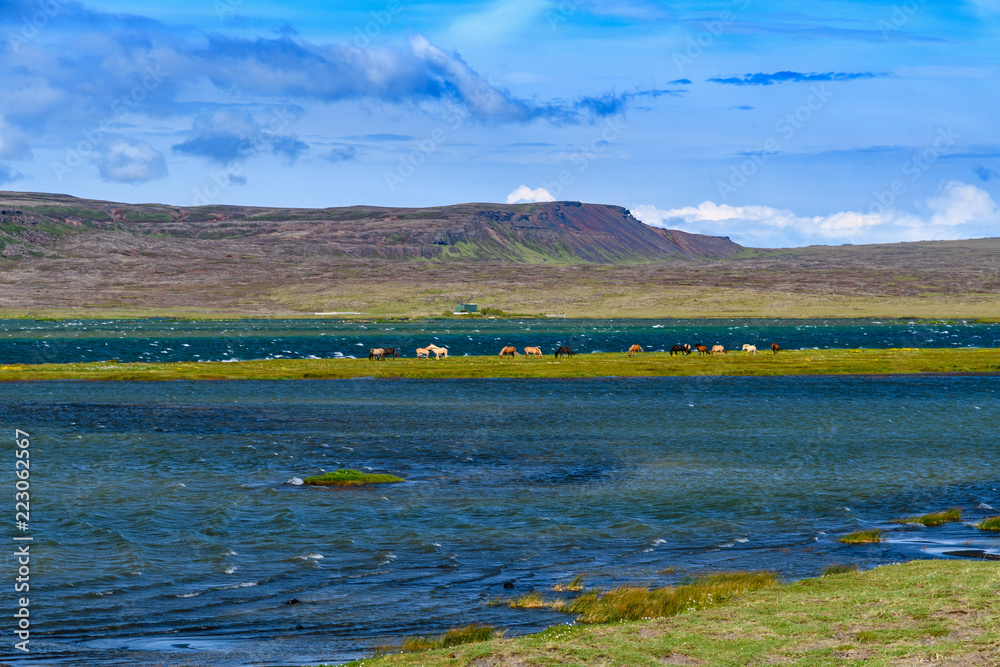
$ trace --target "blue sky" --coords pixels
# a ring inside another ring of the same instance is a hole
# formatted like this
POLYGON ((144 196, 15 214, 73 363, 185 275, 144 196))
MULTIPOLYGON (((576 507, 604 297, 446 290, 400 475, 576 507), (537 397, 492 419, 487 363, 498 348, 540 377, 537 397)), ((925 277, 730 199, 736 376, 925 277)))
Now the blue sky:
POLYGON ((0 189, 57 192, 98 199, 190 205, 209 203, 317 207, 362 204, 397 206, 563 199, 623 205, 649 224, 728 236, 745 245, 787 246, 1000 236, 1000 0, 857 2, 569 0, 298 2, 293 7, 263 0, 180 0, 152 5, 111 0, 85 2, 0 0, 0 189))

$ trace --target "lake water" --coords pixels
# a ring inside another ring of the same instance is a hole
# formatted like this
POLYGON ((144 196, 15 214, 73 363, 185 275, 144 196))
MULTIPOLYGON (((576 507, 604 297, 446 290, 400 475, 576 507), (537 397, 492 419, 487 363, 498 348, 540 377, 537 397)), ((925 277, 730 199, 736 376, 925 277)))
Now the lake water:
POLYGON ((579 352, 619 352, 636 343, 649 350, 665 350, 678 343, 722 344, 728 349, 738 349, 747 342, 764 349, 773 341, 786 348, 1000 347, 1000 323, 952 322, 943 323, 897 320, 774 320, 752 319, 674 320, 436 320, 413 322, 362 323, 316 320, 189 321, 156 319, 148 320, 68 320, 62 321, 0 320, 0 364, 118 360, 126 362, 221 361, 279 358, 322 358, 366 356, 371 347, 394 346, 406 356, 414 356, 416 348, 432 343, 450 348, 450 355, 495 355, 505 344, 540 346, 547 355, 564 344, 579 352))
MULTIPOLYGON (((1000 554, 997 536, 975 530, 970 523, 999 512, 1000 397, 996 376, 669 378, 568 380, 384 380, 118 383, 32 382, 0 384, 0 406, 11 452, 15 427, 31 433, 32 660, 43 664, 134 665, 298 665, 363 657, 375 644, 474 622, 493 623, 517 635, 569 620, 558 613, 485 605, 497 597, 550 588, 581 573, 589 585, 641 582, 665 586, 687 575, 722 569, 774 569, 787 579, 818 575, 827 565, 857 563, 863 568, 972 548, 1000 554), (350 489, 298 487, 285 481, 342 467, 391 472, 408 479, 404 484, 350 489), (891 519, 953 507, 963 508, 965 522, 932 529, 891 524, 891 519), (848 547, 835 541, 843 533, 874 526, 892 530, 884 544, 848 547)), ((996 325, 937 325, 906 334, 908 324, 871 325, 847 338, 846 327, 813 323, 781 332, 790 347, 811 342, 840 347, 874 331, 907 347, 906 335, 939 338, 960 331, 959 344, 996 345, 996 325)), ((572 332, 537 334, 537 340, 574 342, 585 335, 607 347, 636 337, 622 325, 605 323, 601 339, 576 322, 572 332)), ((382 338, 391 324, 370 333, 338 333, 328 349, 288 343, 283 349, 320 356, 382 338)), ((171 339, 163 331, 186 324, 161 322, 148 340, 201 343, 189 330, 171 339)), ((13 455, 7 454, 0 478, 4 490, 14 491, 13 455)), ((234 335, 233 355, 263 353, 234 335)), ((421 325, 442 335, 473 323, 421 325)), ((14 581, 13 559, 8 553, 0 570, 6 582, 14 581)), ((5 618, 14 612, 7 594, 5 618)), ((662 331, 664 342, 681 334, 662 331)))

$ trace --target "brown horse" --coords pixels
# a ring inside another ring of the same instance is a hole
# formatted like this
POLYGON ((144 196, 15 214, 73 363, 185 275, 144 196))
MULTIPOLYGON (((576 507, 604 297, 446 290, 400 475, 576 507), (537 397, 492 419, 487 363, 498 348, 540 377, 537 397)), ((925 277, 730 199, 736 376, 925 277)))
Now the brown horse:
POLYGON ((383 349, 383 354, 384 358, 390 358, 397 359, 397 350, 394 348, 388 347, 383 349))
POLYGON ((556 350, 555 354, 555 358, 558 359, 560 355, 569 356, 573 356, 574 352, 567 346, 561 346, 556 350))
POLYGON ((716 344, 711 349, 710 354, 715 355, 713 354, 721 353, 728 354, 724 346, 716 344))
POLYGON ((524 352, 525 356, 534 356, 539 357, 543 356, 540 348, 536 347, 525 347, 524 352))
POLYGON ((771 347, 773 354, 778 354, 776 353, 783 348, 779 347, 777 343, 772 342, 771 347))
POLYGON ((642 346, 635 344, 629 348, 628 352, 628 356, 632 356, 639 353, 643 352, 642 346))
POLYGON ((515 347, 511 345, 503 347, 499 354, 501 359, 509 355, 512 358, 516 357, 518 353, 517 352, 515 347))
POLYGON ((691 348, 689 344, 685 344, 681 345, 674 345, 670 350, 670 355, 672 356, 682 354, 690 355, 691 351, 691 348))
POLYGON ((694 348, 698 353, 700 355, 709 354, 709 350, 708 347, 702 344, 697 344, 694 348))

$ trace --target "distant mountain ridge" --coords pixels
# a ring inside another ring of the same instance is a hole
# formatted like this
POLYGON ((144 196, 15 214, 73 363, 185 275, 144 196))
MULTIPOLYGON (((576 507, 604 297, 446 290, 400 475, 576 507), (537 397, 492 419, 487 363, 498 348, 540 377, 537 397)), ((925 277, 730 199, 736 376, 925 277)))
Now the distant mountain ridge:
POLYGON ((564 202, 507 205, 475 203, 425 208, 393 208, 358 206, 318 209, 254 207, 219 205, 181 207, 157 204, 127 204, 40 193, 0 192, 0 254, 6 257, 44 256, 57 247, 60 237, 90 232, 107 232, 208 241, 223 246, 226 239, 279 247, 308 244, 311 252, 320 251, 341 257, 397 259, 416 258, 464 261, 494 261, 537 264, 585 262, 615 264, 672 260, 720 259, 733 256, 745 249, 728 239, 650 227, 635 219, 626 208, 610 205, 564 202))

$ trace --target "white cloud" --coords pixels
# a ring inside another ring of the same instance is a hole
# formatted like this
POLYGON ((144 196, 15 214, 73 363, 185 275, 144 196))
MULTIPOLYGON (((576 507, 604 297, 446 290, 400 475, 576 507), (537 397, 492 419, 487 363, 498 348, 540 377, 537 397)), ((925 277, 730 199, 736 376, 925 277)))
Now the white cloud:
POLYGON ((129 183, 139 183, 163 177, 167 172, 166 162, 162 154, 146 142, 120 138, 108 140, 107 145, 103 150, 98 164, 102 178, 106 180, 129 183))
POLYGON ((823 216, 799 216, 790 210, 761 206, 734 206, 707 201, 695 206, 664 210, 648 205, 637 205, 630 208, 636 218, 651 226, 680 229, 684 231, 729 237, 743 245, 758 247, 789 247, 814 244, 870 243, 1000 236, 1000 209, 989 193, 975 186, 955 181, 941 183, 937 194, 923 201, 922 214, 874 206, 868 212, 846 211, 823 216))
POLYGON ((541 202, 551 202, 556 200, 552 194, 544 188, 538 188, 533 190, 523 184, 507 195, 506 204, 541 202))
POLYGON ((31 152, 29 148, 24 134, 10 125, 2 115, 0 115, 0 159, 25 159, 31 156, 31 152))

